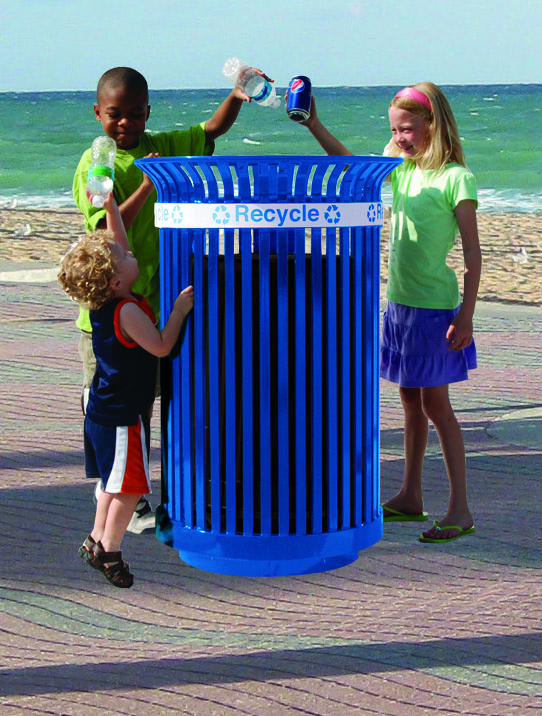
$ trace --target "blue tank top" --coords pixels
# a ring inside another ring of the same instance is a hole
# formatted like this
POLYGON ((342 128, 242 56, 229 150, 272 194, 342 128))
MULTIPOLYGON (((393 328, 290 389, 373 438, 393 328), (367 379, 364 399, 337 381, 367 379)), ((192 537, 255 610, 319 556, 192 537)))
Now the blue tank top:
POLYGON ((107 426, 124 426, 137 424, 140 415, 146 413, 154 402, 158 362, 158 358, 145 350, 135 342, 129 342, 122 336, 119 319, 120 311, 123 305, 130 302, 136 303, 156 324, 154 313, 144 297, 133 293, 133 299, 114 299, 95 311, 90 311, 92 330, 93 347, 97 362, 97 368, 90 390, 86 414, 96 423, 107 426))

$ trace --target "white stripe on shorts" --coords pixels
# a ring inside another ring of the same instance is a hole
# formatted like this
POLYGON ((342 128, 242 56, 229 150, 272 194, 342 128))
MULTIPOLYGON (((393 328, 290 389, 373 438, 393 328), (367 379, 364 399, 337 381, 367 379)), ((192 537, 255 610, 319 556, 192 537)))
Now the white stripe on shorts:
MULTIPOLYGON (((115 456, 113 465, 107 481, 107 492, 117 494, 121 492, 126 471, 126 467, 129 453, 129 430, 127 426, 118 426, 116 429, 116 435, 115 456)), ((141 449, 144 469, 147 485, 147 492, 142 491, 142 495, 151 493, 150 474, 146 445, 146 435, 144 425, 140 418, 140 427, 141 449)))

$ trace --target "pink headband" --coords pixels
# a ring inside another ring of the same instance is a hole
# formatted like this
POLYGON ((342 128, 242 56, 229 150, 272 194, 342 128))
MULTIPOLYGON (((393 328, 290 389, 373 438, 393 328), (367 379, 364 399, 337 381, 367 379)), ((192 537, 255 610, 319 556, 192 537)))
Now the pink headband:
POLYGON ((394 97, 406 97, 418 102, 425 106, 429 111, 432 111, 432 106, 430 101, 426 95, 420 91, 410 86, 408 86, 398 92, 394 97))

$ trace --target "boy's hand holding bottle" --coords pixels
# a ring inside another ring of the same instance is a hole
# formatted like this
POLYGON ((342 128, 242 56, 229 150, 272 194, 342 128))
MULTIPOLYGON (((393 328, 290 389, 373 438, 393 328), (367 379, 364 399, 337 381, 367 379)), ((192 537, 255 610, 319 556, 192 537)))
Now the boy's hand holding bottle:
POLYGON ((280 106, 280 100, 277 96, 271 79, 260 70, 249 66, 238 58, 229 58, 225 63, 223 69, 223 74, 235 87, 235 93, 238 98, 248 102, 254 101, 258 104, 275 108, 280 106))

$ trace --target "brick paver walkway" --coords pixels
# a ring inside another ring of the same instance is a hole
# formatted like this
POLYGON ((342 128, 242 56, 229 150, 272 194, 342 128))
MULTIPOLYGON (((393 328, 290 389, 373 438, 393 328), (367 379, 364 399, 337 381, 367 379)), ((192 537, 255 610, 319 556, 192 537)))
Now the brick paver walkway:
MULTIPOLYGON (((453 390, 454 402, 465 431, 472 507, 476 521, 477 534, 443 547, 417 543, 418 524, 386 524, 384 538, 351 565, 332 572, 300 577, 265 579, 220 576, 192 569, 151 535, 127 535, 122 546, 137 578, 133 590, 117 590, 81 562, 76 550, 93 522, 92 486, 84 480, 75 310, 55 285, 1 284, 0 289, 0 358, 2 367, 0 425, 1 496, 0 531, 0 715, 5 716, 47 714, 85 716, 109 714, 222 716, 361 715, 412 716, 466 714, 470 716, 540 716, 542 712, 542 578, 540 517, 542 450, 542 311, 538 308, 481 303, 477 316, 477 340, 480 366, 468 383, 453 390)), ((382 385, 382 495, 390 495, 401 481, 401 412, 395 387, 382 385)), ((426 462, 426 508, 435 519, 444 512, 448 486, 433 430, 426 462)), ((153 433, 154 505, 159 501, 158 430, 153 433)))

